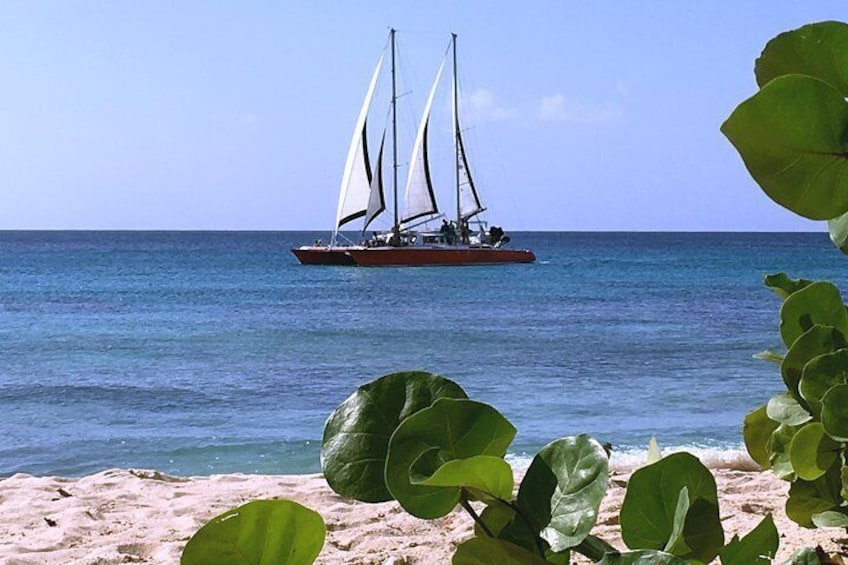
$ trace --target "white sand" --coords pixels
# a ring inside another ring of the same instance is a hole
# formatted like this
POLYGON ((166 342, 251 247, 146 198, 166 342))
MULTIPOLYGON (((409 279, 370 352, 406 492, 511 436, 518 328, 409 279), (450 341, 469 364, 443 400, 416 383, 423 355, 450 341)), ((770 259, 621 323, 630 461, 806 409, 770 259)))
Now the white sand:
MULTIPOLYGON (((449 563, 455 545, 471 535, 471 521, 459 510, 440 520, 424 521, 409 516, 394 503, 370 504, 345 501, 331 491, 320 475, 288 476, 222 475, 184 479, 164 476, 158 473, 111 470, 78 479, 17 475, 0 480, 0 565, 97 565, 134 563, 177 564, 184 544, 198 528, 210 518, 253 499, 281 497, 293 499, 320 512, 327 524, 328 535, 318 563, 405 564, 449 563)), ((834 553, 846 542, 843 530, 804 530, 788 520, 782 512, 788 484, 767 473, 723 469, 716 471, 723 522, 729 534, 751 530, 765 513, 772 512, 782 537, 778 563, 797 548, 819 544, 834 553)), ((617 527, 617 511, 623 499, 626 474, 613 474, 595 533, 623 550, 617 527)))

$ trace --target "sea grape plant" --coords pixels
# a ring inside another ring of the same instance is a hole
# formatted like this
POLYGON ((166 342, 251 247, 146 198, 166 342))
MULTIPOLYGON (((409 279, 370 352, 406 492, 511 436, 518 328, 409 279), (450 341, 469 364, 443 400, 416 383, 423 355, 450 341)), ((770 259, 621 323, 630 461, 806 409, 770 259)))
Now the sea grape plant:
POLYGON ((777 357, 786 391, 771 398, 767 404, 748 414, 744 419, 743 436, 749 453, 763 468, 771 468, 780 478, 792 482, 786 506, 787 517, 804 527, 848 526, 848 398, 848 313, 837 288, 827 281, 790 280, 783 273, 766 277, 766 285, 774 290, 783 300, 780 316, 780 335, 787 349, 785 354, 777 357))
POLYGON ((782 206, 804 217, 816 220, 827 220, 831 238, 837 247, 848 253, 848 101, 848 23, 827 21, 808 25, 779 35, 769 41, 755 64, 755 75, 759 90, 736 108, 720 128, 737 149, 751 175, 769 197, 782 206))
MULTIPOLYGON (((844 252, 848 253, 848 44, 848 24, 827 20, 781 34, 769 41, 755 64, 755 74, 760 90, 736 108, 720 129, 737 149, 750 173, 766 194, 782 206, 806 218, 827 220, 832 241, 844 252)), ((848 316, 837 286, 825 281, 791 280, 783 274, 766 277, 765 284, 782 298, 779 333, 787 350, 785 354, 768 352, 761 357, 777 362, 787 390, 745 417, 743 436, 750 455, 763 467, 772 469, 779 477, 792 482, 785 510, 790 518, 804 527, 829 526, 848 527, 848 351, 848 316)))
POLYGON ((711 473, 694 456, 684 453, 673 454, 632 473, 619 519, 623 539, 630 551, 622 552, 592 534, 608 483, 608 454, 600 443, 586 435, 558 439, 543 447, 532 461, 515 493, 512 469, 503 458, 517 430, 494 407, 469 399, 459 385, 441 376, 420 371, 388 374, 362 386, 340 405, 328 419, 323 436, 321 461, 327 482, 339 495, 367 502, 396 501, 412 515, 426 519, 440 518, 461 506, 475 521, 475 536, 459 545, 452 560, 455 565, 493 564, 568 564, 573 551, 603 564, 665 563, 671 565, 706 563, 718 556, 723 565, 769 563, 778 546, 778 534, 769 515, 742 540, 736 535, 726 546, 719 514, 716 486, 711 473))
MULTIPOLYGON (((778 534, 770 515, 743 539, 735 536, 725 546, 715 482, 709 470, 691 454, 677 453, 661 458, 654 442, 652 463, 632 473, 620 514, 621 535, 629 551, 621 552, 592 533, 608 483, 608 454, 600 443, 586 435, 560 438, 538 451, 515 492, 514 473, 504 456, 517 430, 493 406, 470 400, 459 385, 439 375, 419 371, 388 374, 360 387, 332 413, 325 424, 321 460, 327 483, 340 495, 366 502, 396 501, 412 515, 426 519, 440 518, 461 506, 475 521, 475 536, 459 545, 451 561, 456 565, 510 564, 539 565, 543 564, 568 565, 573 551, 603 565, 695 565, 719 558, 723 565, 769 564, 779 545, 778 534)), ((256 500, 212 519, 187 542, 180 565, 309 565, 319 556, 327 529, 318 513, 289 500, 256 500)))

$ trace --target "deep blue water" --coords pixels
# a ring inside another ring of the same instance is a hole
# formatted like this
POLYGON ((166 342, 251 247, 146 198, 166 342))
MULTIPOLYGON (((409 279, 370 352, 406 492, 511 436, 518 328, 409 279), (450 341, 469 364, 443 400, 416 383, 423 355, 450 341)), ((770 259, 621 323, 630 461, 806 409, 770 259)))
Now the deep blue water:
POLYGON ((146 232, 0 232, 0 476, 15 473, 78 475, 113 467, 153 468, 180 475, 231 472, 295 473, 316 471, 323 422, 336 405, 362 383, 389 372, 416 368, 440 373, 460 383, 473 398, 495 405, 519 430, 512 452, 526 456, 556 437, 587 432, 621 450, 642 449, 653 434, 662 445, 730 449, 741 446, 741 418, 782 387, 776 366, 752 359, 753 353, 780 345, 777 331, 779 299, 761 285, 763 274, 784 270, 793 277, 829 278, 845 289, 845 260, 823 234, 639 233, 512 233, 513 245, 534 248, 539 261, 530 265, 454 268, 301 267, 287 249, 325 235, 316 233, 146 232))

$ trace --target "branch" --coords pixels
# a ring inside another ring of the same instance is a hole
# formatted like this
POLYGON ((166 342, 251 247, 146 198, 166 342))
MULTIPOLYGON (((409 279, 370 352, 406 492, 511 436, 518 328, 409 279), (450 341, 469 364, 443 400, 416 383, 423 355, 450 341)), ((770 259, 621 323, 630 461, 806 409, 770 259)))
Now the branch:
POLYGON ((485 523, 484 523, 465 497, 463 493, 460 500, 460 504, 473 519, 475 523, 479 525, 486 535, 491 538, 495 538, 494 534, 491 531, 485 523))

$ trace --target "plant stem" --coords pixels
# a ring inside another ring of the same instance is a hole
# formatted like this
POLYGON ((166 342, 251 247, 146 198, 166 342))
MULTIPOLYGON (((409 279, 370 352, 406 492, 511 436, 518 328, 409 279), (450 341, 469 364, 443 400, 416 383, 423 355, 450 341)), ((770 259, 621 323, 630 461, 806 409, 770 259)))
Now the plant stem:
POLYGON ((595 536, 590 534, 578 545, 572 549, 577 552, 595 561, 600 561, 606 553, 610 553, 617 552, 618 550, 603 540, 595 536))
POLYGON ((481 520, 479 516, 464 496, 462 496, 460 500, 460 504, 472 518, 481 528, 488 537, 495 538, 494 534, 491 531, 485 523, 481 520))
MULTIPOLYGON (((510 501, 498 499, 503 503, 510 507, 524 522, 529 532, 533 532, 534 530, 528 517, 523 512, 518 505, 510 501)), ((544 560, 545 556, 545 550, 538 535, 533 535, 535 545, 538 553, 544 560)))

